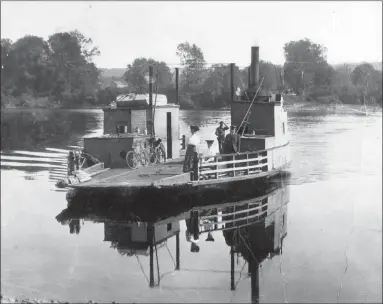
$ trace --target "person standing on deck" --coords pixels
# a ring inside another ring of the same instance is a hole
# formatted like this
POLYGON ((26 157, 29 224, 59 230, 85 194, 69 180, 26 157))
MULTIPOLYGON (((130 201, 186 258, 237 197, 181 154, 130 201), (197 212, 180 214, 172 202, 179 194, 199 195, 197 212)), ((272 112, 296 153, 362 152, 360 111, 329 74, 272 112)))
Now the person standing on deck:
POLYGON ((184 163, 183 168, 183 173, 191 171, 193 165, 193 161, 194 159, 198 159, 198 147, 200 144, 200 139, 198 135, 196 134, 199 130, 198 126, 193 125, 189 127, 192 134, 188 140, 187 141, 187 146, 186 150, 184 163))
POLYGON ((230 133, 227 135, 226 136, 223 146, 224 154, 226 154, 239 153, 240 149, 240 135, 238 134, 236 134, 236 126, 233 126, 233 124, 230 128, 230 133))
POLYGON ((223 152, 223 144, 225 140, 225 131, 229 129, 226 124, 222 121, 220 121, 219 126, 216 130, 215 134, 217 137, 218 144, 219 148, 219 153, 222 154, 223 152), (223 126, 225 125, 225 127, 223 126))
MULTIPOLYGON (((236 126, 231 125, 230 130, 230 134, 227 135, 225 139, 224 146, 224 154, 228 154, 239 153, 240 149, 240 138, 239 134, 236 133, 236 126)), ((231 161, 232 157, 231 156, 227 156, 226 158, 225 156, 225 161, 231 161)), ((228 163, 227 168, 233 168, 233 164, 229 164, 228 163)), ((231 176, 234 174, 230 171, 227 175, 231 176)))

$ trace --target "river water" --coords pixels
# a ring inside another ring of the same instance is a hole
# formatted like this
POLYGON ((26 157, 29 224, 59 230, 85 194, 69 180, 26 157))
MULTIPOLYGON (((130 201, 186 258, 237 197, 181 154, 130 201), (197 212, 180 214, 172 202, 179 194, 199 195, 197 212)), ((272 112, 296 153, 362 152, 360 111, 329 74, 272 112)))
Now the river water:
MULTIPOLYGON (((79 234, 70 234, 68 226, 60 224, 55 217, 67 207, 66 192, 55 190, 54 183, 64 175, 66 166, 65 152, 74 146, 82 146, 82 136, 102 133, 103 114, 101 110, 7 110, 1 112, 2 136, 1 161, 1 289, 3 295, 21 298, 39 298, 73 302, 95 301, 106 302, 250 302, 250 279, 239 273, 245 262, 239 257, 236 268, 236 291, 230 291, 230 251, 222 234, 214 234, 215 242, 200 242, 201 249, 198 254, 191 253, 185 238, 185 223, 180 221, 181 237, 181 271, 174 272, 171 258, 175 248, 174 238, 168 240, 170 253, 164 248, 159 249, 160 273, 170 273, 162 279, 159 287, 149 288, 146 278, 149 258, 121 255, 104 240, 104 224, 85 222, 79 234)), ((292 159, 287 222, 287 235, 283 243, 283 253, 261 264, 259 281, 259 299, 260 303, 281 302, 382 302, 382 114, 365 116, 294 111, 289 113, 288 130, 290 138, 292 159)), ((214 139, 214 130, 220 120, 230 123, 230 113, 219 111, 181 111, 181 134, 185 133, 190 123, 200 125, 202 139, 214 139)))

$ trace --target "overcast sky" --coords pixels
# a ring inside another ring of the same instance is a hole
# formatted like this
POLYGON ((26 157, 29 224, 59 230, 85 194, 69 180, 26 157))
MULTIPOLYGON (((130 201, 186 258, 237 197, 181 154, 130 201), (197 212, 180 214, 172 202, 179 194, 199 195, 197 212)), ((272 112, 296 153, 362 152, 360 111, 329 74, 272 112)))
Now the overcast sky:
POLYGON ((185 41, 198 45, 202 49, 206 62, 219 63, 233 62, 242 67, 250 63, 250 46, 260 45, 260 59, 282 65, 284 60, 283 51, 284 43, 306 37, 328 48, 327 56, 329 63, 359 62, 364 61, 382 61, 382 2, 272 2, 217 2, 63 2, 7 2, 1 1, 1 38, 9 38, 14 41, 26 35, 36 35, 47 39, 49 35, 59 31, 68 31, 76 29, 93 39, 95 45, 99 47, 101 54, 94 61, 99 67, 110 68, 123 68, 136 57, 149 57, 169 63, 180 63, 175 51, 178 44, 185 41))

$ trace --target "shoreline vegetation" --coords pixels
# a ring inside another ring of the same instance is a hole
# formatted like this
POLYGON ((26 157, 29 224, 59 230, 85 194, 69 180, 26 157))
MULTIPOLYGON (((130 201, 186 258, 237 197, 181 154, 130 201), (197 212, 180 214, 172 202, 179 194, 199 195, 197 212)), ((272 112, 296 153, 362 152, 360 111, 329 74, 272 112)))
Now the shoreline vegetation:
MULTIPOLYGON (((169 64, 149 58, 137 58, 124 69, 99 69, 92 60, 101 53, 91 39, 74 29, 74 31, 54 33, 46 40, 40 37, 28 35, 13 42, 6 38, 1 38, 1 108, 96 109, 109 105, 119 94, 136 93, 143 94, 148 93, 148 71, 150 65, 154 67, 154 93, 165 94, 170 104, 176 101, 175 77, 175 68, 179 67, 179 102, 181 109, 212 109, 217 110, 230 108, 230 68, 228 64, 211 64, 206 61, 202 50, 197 45, 186 42, 180 43, 175 51, 180 60, 180 65, 169 64)), ((305 38, 300 40, 287 42, 283 48, 286 62, 282 65, 276 65, 270 62, 260 61, 259 66, 260 77, 264 77, 263 89, 273 93, 283 92, 286 105, 290 103, 361 105, 376 107, 382 107, 382 63, 343 64, 332 66, 326 60, 326 48, 305 38)), ((234 82, 235 90, 243 94, 248 85, 248 67, 234 66, 234 82)))
MULTIPOLYGON (((44 303, 51 303, 68 304, 72 302, 63 301, 51 300, 50 300, 35 298, 34 299, 22 298, 4 297, 5 296, 1 295, 1 303, 10 303, 8 304, 15 303, 23 303, 27 304, 44 303)), ((91 300, 85 303, 90 303, 96 304, 98 303, 91 300)), ((113 301, 113 302, 110 303, 118 304, 117 303, 113 301)))

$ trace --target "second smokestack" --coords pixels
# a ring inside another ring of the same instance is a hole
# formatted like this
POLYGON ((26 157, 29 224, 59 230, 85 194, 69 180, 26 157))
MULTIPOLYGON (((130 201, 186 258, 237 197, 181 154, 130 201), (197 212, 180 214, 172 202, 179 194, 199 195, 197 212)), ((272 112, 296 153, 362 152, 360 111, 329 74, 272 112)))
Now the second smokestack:
POLYGON ((259 47, 257 46, 255 46, 251 48, 251 66, 250 71, 251 87, 256 87, 259 83, 259 47))

